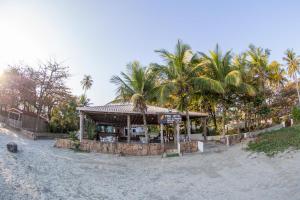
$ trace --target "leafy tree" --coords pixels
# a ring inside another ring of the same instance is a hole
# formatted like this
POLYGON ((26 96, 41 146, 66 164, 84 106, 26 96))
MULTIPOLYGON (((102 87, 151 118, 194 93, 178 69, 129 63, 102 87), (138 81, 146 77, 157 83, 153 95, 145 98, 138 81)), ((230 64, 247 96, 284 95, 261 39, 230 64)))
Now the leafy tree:
MULTIPOLYGON (((41 63, 38 70, 32 70, 32 77, 36 85, 36 98, 35 105, 36 111, 38 118, 36 125, 36 130, 39 120, 39 116, 45 112, 51 113, 51 109, 60 102, 65 99, 65 95, 69 93, 69 88, 67 88, 65 84, 65 80, 70 76, 68 71, 68 67, 54 60, 50 60, 45 63, 41 63), (46 108, 48 105, 48 111, 46 108)), ((66 96, 69 97, 69 95, 66 96)))
POLYGON ((133 110, 141 113, 143 117, 143 121, 144 127, 145 132, 146 142, 149 142, 147 123, 146 119, 147 103, 153 101, 156 95, 156 91, 155 81, 156 77, 154 73, 148 68, 142 66, 138 61, 134 61, 134 62, 127 64, 127 73, 121 72, 121 76, 113 76, 110 81, 117 86, 117 90, 116 95, 115 102, 131 102, 133 105, 133 110))
POLYGON ((76 99, 72 98, 67 102, 62 102, 53 108, 51 115, 50 126, 50 131, 53 132, 58 132, 65 133, 77 130, 78 128, 78 124, 79 120, 78 118, 78 114, 76 110, 77 104, 76 99))

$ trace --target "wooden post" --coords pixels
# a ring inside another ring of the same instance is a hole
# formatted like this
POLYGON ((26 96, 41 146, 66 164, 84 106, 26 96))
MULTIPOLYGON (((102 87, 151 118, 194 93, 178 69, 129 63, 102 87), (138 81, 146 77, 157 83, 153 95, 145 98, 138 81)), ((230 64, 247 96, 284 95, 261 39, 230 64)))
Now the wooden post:
POLYGON ((177 142, 177 147, 178 153, 180 156, 180 127, 178 122, 176 122, 176 136, 177 140, 176 138, 177 142))
POLYGON ((160 127, 160 135, 161 145, 165 144, 164 143, 163 129, 163 125, 161 122, 160 127))
POLYGON ((174 144, 177 144, 177 136, 176 138, 177 131, 177 127, 175 123, 173 125, 173 132, 174 144))
POLYGON ((131 137, 131 120, 130 115, 127 115, 127 142, 130 143, 131 137))
POLYGON ((186 112, 186 126, 188 138, 188 141, 192 140, 191 139, 191 124, 188 109, 186 112))
POLYGON ((84 115, 82 111, 80 111, 80 133, 79 137, 80 143, 82 141, 84 132, 84 115))

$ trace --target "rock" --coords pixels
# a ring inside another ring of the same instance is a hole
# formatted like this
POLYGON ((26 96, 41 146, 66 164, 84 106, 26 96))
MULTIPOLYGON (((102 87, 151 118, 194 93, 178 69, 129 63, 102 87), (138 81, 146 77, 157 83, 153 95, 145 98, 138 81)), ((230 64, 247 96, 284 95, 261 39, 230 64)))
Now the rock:
POLYGON ((7 150, 13 153, 17 153, 18 150, 17 145, 16 143, 12 142, 11 142, 7 144, 7 150))

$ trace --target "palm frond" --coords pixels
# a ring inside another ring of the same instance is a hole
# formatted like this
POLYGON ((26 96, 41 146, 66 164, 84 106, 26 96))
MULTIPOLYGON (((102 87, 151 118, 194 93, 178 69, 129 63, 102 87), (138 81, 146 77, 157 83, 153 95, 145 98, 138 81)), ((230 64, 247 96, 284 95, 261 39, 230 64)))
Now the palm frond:
POLYGON ((238 87, 241 83, 242 81, 240 72, 238 70, 234 70, 230 72, 226 75, 225 79, 225 83, 228 85, 238 87))

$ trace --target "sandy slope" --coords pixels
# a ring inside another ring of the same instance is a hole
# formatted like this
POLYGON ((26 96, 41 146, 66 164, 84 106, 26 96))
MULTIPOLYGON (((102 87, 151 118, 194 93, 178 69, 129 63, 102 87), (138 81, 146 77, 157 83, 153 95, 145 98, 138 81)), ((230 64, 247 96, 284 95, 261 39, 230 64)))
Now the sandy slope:
POLYGON ((140 157, 119 157, 115 155, 109 155, 90 153, 76 153, 72 151, 53 148, 53 141, 33 141, 21 138, 5 129, 0 129, 0 199, 173 199, 273 199, 300 199, 300 152, 287 153, 275 158, 268 158, 263 155, 252 155, 242 150, 242 145, 238 145, 220 153, 194 154, 186 155, 180 158, 140 157), (20 151, 17 155, 6 152, 6 144, 10 141, 14 141, 19 145, 20 151))

